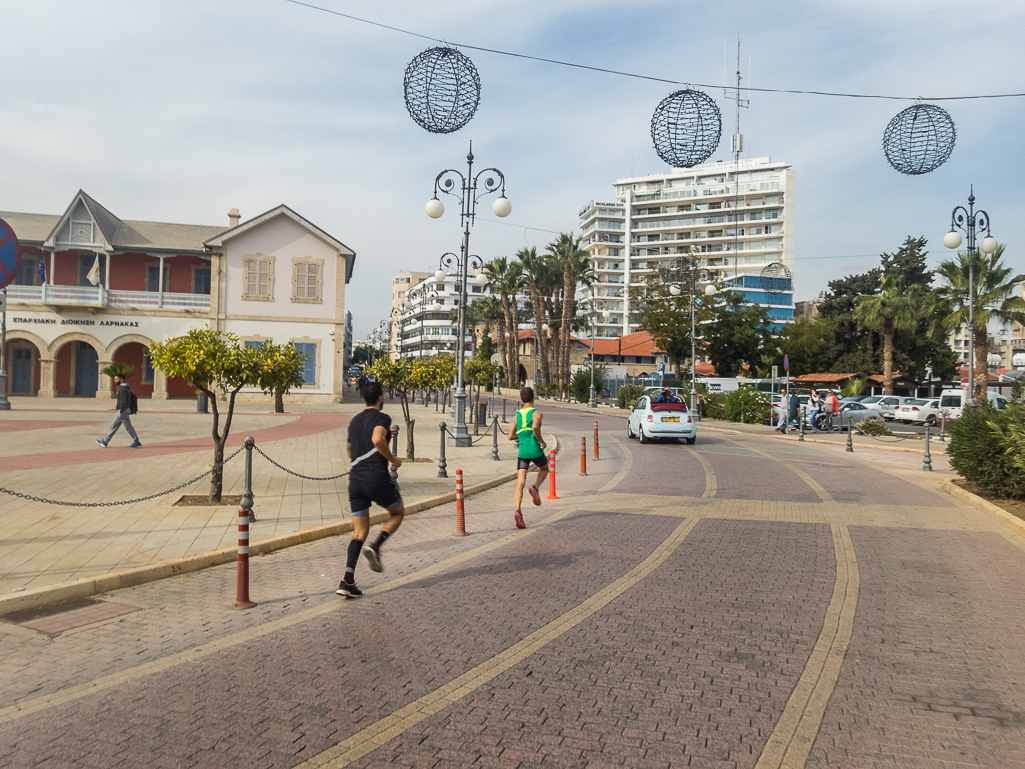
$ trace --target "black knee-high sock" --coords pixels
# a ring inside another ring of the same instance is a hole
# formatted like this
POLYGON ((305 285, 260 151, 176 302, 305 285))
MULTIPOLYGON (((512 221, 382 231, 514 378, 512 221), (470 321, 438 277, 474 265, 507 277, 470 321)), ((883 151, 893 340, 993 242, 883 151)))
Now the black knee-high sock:
POLYGON ((360 555, 363 544, 363 540, 352 538, 348 546, 346 566, 344 580, 350 583, 354 582, 354 571, 360 555))
POLYGON ((379 551, 390 535, 382 529, 379 533, 374 543, 374 548, 379 551))

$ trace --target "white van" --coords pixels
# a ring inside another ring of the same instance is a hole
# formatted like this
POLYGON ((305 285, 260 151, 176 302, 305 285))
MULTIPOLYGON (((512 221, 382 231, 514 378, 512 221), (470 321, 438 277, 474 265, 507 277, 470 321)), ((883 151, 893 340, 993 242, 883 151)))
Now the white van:
MULTIPOLYGON (((959 388, 942 390, 939 401, 939 418, 950 420, 957 419, 962 415, 964 406, 969 397, 966 390, 959 388)), ((987 391, 987 398, 991 406, 998 410, 1003 410, 1009 402, 998 391, 991 389, 987 391)))

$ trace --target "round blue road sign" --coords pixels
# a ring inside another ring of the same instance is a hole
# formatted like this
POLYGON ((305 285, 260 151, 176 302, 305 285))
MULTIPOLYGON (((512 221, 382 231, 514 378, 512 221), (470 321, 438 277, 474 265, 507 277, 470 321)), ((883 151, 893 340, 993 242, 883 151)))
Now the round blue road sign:
POLYGON ((0 288, 4 288, 15 280, 20 267, 21 256, 19 242, 13 230, 7 222, 0 218, 0 288))
POLYGON ((789 363, 788 354, 784 354, 784 367, 785 371, 789 371, 789 363))

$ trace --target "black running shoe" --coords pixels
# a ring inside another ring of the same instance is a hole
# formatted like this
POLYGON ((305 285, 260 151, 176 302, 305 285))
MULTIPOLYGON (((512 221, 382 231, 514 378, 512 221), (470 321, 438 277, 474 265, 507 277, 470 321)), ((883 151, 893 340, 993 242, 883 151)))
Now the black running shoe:
POLYGON ((363 548, 362 553, 369 565, 371 571, 378 573, 383 572, 383 565, 380 553, 372 543, 363 548))
POLYGON ((348 583, 343 580, 339 584, 336 594, 349 598, 357 598, 363 595, 362 591, 353 583, 348 583))

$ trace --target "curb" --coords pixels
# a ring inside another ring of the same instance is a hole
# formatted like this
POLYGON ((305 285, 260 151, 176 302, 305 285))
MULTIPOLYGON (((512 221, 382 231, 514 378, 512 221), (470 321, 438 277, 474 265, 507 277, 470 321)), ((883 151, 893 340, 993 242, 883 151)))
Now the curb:
MULTIPOLYGON (((237 561, 239 548, 233 547, 168 561, 157 564, 35 589, 0 598, 0 617, 14 612, 41 607, 155 581, 237 561)), ((351 520, 299 531, 251 543, 250 556, 267 554, 290 547, 350 532, 352 528, 351 520)), ((457 494, 454 491, 412 503, 406 507, 405 515, 413 515, 454 501, 457 494)), ((465 488, 464 496, 473 496, 516 479, 518 473, 514 471, 465 488)), ((371 525, 382 523, 389 517, 385 511, 370 516, 371 525)), ((552 433, 556 454, 560 448, 557 436, 552 433)))
POLYGON ((1012 529, 1020 536, 1025 537, 1025 521, 1009 513, 998 506, 954 484, 952 480, 946 479, 941 482, 941 489, 951 495, 966 502, 1012 529))
MULTIPOLYGON (((752 435, 778 440, 789 440, 793 442, 799 442, 796 437, 755 433, 725 428, 706 427, 703 429, 719 432, 746 435, 752 435)), ((886 445, 858 444, 853 444, 857 447, 909 453, 924 454, 924 449, 884 446, 886 445)), ((833 441, 806 437, 810 434, 806 433, 804 442, 828 445, 846 445, 841 441, 833 441)), ((946 447, 950 443, 943 443, 943 451, 937 451, 931 448, 931 453, 947 456, 946 447)), ((931 441, 931 445, 935 446, 936 441, 931 441)))

